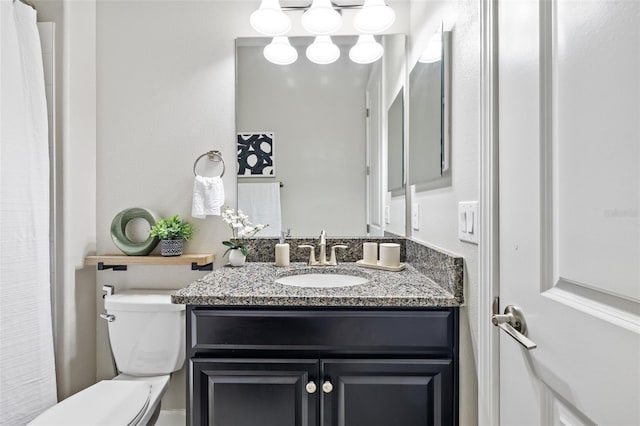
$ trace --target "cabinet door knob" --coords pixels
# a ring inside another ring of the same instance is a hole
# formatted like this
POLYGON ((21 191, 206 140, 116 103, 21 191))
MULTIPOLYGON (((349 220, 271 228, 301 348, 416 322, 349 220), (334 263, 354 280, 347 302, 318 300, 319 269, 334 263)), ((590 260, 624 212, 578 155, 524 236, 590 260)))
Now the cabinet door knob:
POLYGON ((328 393, 332 392, 333 388, 333 386, 331 382, 329 381, 325 381, 324 383, 323 381, 322 389, 324 393, 328 393))
POLYGON ((312 394, 316 392, 317 388, 317 387, 315 383, 316 382, 310 381, 306 384, 305 388, 307 392, 307 393, 312 394))

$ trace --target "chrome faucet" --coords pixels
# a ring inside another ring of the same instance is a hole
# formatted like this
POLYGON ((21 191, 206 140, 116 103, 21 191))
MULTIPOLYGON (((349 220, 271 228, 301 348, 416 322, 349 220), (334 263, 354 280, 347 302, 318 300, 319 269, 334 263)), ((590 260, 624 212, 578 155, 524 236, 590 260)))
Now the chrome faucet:
POLYGON ((320 258, 319 263, 321 265, 325 265, 327 264, 326 255, 326 234, 325 230, 322 230, 319 237, 320 258))
POLYGON ((311 245, 306 244, 297 246, 300 248, 310 248, 310 253, 308 263, 309 266, 333 266, 337 265, 336 253, 336 249, 340 248, 345 249, 349 247, 346 245, 336 245, 331 247, 331 256, 329 261, 327 261, 326 254, 326 234, 325 230, 322 230, 319 237, 319 249, 320 247, 319 259, 320 260, 316 261, 315 254, 315 247, 311 245))

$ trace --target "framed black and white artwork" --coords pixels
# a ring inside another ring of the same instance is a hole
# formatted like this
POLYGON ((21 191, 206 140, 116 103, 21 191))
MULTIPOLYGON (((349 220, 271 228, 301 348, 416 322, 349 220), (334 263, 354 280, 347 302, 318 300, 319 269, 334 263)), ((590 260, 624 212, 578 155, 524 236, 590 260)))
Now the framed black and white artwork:
POLYGON ((274 132, 256 132, 252 133, 237 133, 237 147, 238 177, 275 177, 274 160, 274 132))

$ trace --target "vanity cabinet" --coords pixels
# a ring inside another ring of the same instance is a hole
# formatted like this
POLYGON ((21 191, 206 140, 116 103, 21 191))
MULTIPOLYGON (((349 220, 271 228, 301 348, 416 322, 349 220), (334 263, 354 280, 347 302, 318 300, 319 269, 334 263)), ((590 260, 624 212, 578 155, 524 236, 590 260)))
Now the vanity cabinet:
POLYGON ((419 310, 379 309, 310 309, 243 309, 189 306, 187 320, 188 385, 187 393, 188 424, 194 426, 393 426, 456 425, 458 416, 458 308, 426 308, 419 310))
POLYGON ((318 375, 317 361, 311 360, 263 359, 197 359, 191 359, 190 366, 193 382, 191 425, 200 425, 257 426, 261 425, 288 426, 317 425, 318 392, 308 393, 305 389, 308 383, 318 375))

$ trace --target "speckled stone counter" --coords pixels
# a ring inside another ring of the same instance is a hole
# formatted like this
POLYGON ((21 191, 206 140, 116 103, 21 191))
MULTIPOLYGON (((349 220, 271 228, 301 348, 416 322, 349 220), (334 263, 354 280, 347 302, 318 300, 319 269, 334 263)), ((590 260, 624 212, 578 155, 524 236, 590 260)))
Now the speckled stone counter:
POLYGON ((352 263, 343 263, 335 267, 310 267, 303 263, 293 263, 288 267, 275 267, 274 263, 248 262, 243 267, 235 268, 227 266, 218 269, 177 292, 171 299, 175 303, 194 305, 243 306, 311 306, 396 307, 458 307, 462 301, 461 297, 457 297, 411 266, 400 272, 390 272, 359 267, 352 263), (310 272, 315 273, 337 273, 360 276, 368 279, 368 283, 349 287, 321 288, 303 288, 280 284, 273 282, 279 277, 310 272))
MULTIPOLYGON (((330 253, 330 247, 336 245, 346 245, 347 249, 341 249, 338 255, 339 262, 354 262, 363 258, 362 247, 363 242, 392 243, 396 243, 400 244, 400 259, 404 262, 406 258, 405 251, 405 238, 399 237, 327 237, 327 253, 330 253)), ((278 238, 257 238, 249 240, 249 245, 250 251, 246 261, 253 262, 274 262, 275 245, 279 242, 278 238)), ((317 248, 318 238, 301 238, 288 238, 286 242, 290 244, 290 250, 291 262, 306 262, 309 256, 308 249, 299 248, 300 245, 312 245, 317 248)))

